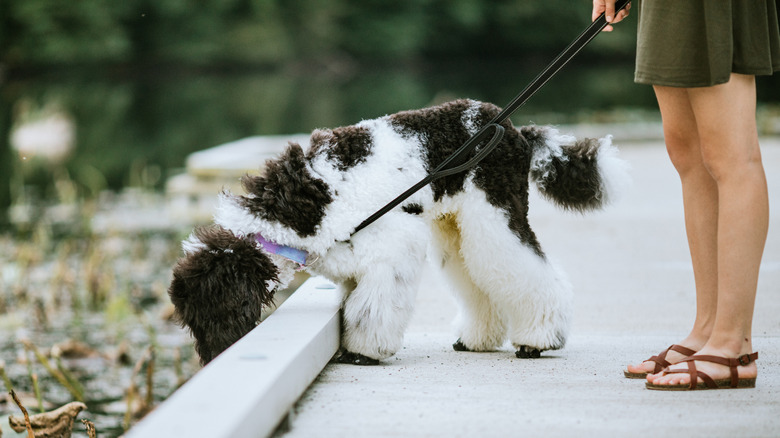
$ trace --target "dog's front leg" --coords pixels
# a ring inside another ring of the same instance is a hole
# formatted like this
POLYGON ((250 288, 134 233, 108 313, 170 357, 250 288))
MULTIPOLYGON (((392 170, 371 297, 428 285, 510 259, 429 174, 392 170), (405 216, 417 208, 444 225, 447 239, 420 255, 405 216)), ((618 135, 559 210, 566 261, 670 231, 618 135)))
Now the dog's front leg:
POLYGON ((342 354, 336 361, 362 365, 372 365, 396 353, 402 346, 404 333, 412 314, 421 271, 424 265, 428 233, 421 221, 410 221, 405 218, 396 218, 391 224, 392 228, 377 227, 372 230, 366 230, 364 235, 358 234, 353 240, 353 261, 355 270, 352 278, 345 283, 345 294, 342 318, 342 354))
POLYGON ((343 309, 343 323, 342 346, 344 353, 339 357, 338 362, 365 365, 377 364, 379 360, 389 357, 401 348, 405 329, 413 312, 413 306, 418 285, 417 273, 399 272, 392 266, 377 266, 357 280, 355 287, 345 298, 343 309))

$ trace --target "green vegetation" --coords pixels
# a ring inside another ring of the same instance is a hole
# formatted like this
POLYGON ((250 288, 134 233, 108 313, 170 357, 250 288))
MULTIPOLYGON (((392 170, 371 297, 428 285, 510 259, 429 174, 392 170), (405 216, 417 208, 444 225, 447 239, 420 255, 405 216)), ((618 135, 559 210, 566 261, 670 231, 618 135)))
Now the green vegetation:
MULTIPOLYGON (((0 18, 1 40, 0 61, 10 69, 37 66, 116 63, 135 64, 163 63, 208 66, 268 65, 301 60, 331 60, 346 57, 361 60, 385 60, 412 59, 422 56, 492 56, 509 53, 521 54, 550 53, 569 41, 571 33, 582 28, 589 20, 589 1, 573 2, 566 0, 529 1, 513 0, 356 0, 226 0, 215 2, 192 0, 127 0, 118 2, 111 0, 4 0, 0 18)), ((630 56, 633 50, 634 33, 628 30, 597 42, 601 49, 610 51, 609 58, 630 56)))

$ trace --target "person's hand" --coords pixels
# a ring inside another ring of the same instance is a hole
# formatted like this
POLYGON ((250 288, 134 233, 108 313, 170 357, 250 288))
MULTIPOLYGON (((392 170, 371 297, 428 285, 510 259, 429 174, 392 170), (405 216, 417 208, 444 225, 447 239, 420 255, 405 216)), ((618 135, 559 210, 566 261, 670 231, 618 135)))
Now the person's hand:
POLYGON ((603 12, 609 25, 604 28, 604 31, 612 31, 614 26, 610 25, 621 21, 629 15, 629 11, 631 7, 631 3, 628 3, 619 13, 615 14, 615 6, 616 0, 593 0, 592 21, 599 17, 603 12))

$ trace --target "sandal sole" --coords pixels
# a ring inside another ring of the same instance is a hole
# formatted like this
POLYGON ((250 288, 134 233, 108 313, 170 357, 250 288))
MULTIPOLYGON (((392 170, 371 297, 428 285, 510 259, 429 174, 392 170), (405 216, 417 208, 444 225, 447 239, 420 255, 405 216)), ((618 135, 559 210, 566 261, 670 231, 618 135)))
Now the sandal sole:
MULTIPOLYGON (((755 388, 756 378, 744 378, 737 380, 737 387, 732 387, 730 379, 715 380, 717 387, 713 388, 708 387, 704 382, 697 382, 696 390, 734 389, 755 388)), ((646 389, 666 391, 689 391, 695 389, 691 389, 690 384, 680 385, 658 385, 648 382, 646 384, 646 389)))

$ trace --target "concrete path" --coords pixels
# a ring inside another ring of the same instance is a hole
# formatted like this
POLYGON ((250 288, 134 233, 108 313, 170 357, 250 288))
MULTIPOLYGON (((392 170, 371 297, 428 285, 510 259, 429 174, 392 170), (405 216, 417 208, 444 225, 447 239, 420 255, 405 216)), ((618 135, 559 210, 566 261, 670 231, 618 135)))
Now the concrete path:
POLYGON ((622 371, 626 364, 640 361, 681 339, 688 332, 694 309, 693 280, 684 230, 679 182, 660 142, 625 144, 621 156, 631 163, 634 184, 623 201, 603 212, 584 216, 562 212, 536 197, 531 202, 531 222, 545 251, 563 266, 575 287, 575 316, 572 335, 566 348, 533 361, 516 359, 510 346, 495 353, 461 353, 453 351, 450 323, 456 313, 454 304, 434 272, 428 274, 418 296, 418 306, 401 351, 378 367, 329 364, 295 407, 282 437, 505 437, 635 436, 780 437, 780 210, 780 138, 762 140, 772 206, 770 232, 762 267, 754 324, 754 345, 760 353, 757 389, 676 393, 645 390, 642 381, 624 379, 622 371))

